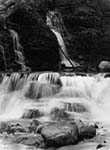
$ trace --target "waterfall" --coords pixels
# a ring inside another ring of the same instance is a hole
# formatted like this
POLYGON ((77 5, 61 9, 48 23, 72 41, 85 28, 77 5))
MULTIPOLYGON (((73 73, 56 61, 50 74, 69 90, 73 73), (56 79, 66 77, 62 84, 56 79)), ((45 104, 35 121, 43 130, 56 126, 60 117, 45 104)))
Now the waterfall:
POLYGON ((6 69, 7 67, 7 65, 6 60, 4 47, 1 45, 0 46, 0 50, 1 48, 2 56, 4 61, 4 65, 6 69))
MULTIPOLYGON (((27 67, 25 65, 25 61, 22 51, 22 47, 19 41, 19 38, 17 32, 14 30, 10 29, 10 31, 13 41, 13 48, 15 53, 15 57, 17 58, 15 58, 18 64, 20 64, 22 68, 22 71, 26 71, 27 67)), ((29 69, 29 68, 28 67, 28 69, 29 69)))
POLYGON ((61 49, 60 50, 61 64, 63 64, 68 67, 72 67, 75 66, 73 67, 79 66, 79 64, 75 62, 74 62, 69 58, 65 44, 63 39, 60 33, 55 30, 56 29, 52 29, 50 30, 54 33, 57 38, 59 45, 61 49))
POLYGON ((57 73, 49 72, 51 73, 47 73, 19 74, 21 73, 6 74, 1 76, 0 91, 0 120, 2 121, 22 118, 22 117, 26 110, 34 109, 38 110, 43 114, 44 114, 43 118, 41 117, 41 121, 51 120, 54 112, 58 114, 57 111, 62 110, 66 112, 69 116, 69 119, 76 118, 78 118, 82 120, 99 121, 110 121, 109 115, 110 111, 110 79, 109 77, 105 78, 105 77, 101 75, 93 76, 85 76, 75 75, 73 76, 61 75, 57 73))

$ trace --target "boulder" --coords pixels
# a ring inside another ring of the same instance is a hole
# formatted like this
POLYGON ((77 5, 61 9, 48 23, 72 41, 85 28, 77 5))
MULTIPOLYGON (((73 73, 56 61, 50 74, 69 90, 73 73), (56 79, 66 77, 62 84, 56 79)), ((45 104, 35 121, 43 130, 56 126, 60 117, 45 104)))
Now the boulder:
POLYGON ((91 125, 85 126, 85 125, 79 128, 79 137, 81 140, 85 139, 89 139, 93 138, 96 134, 96 130, 95 126, 91 125))
POLYGON ((108 71, 110 71, 110 61, 101 61, 98 66, 99 70, 103 72, 108 71))
POLYGON ((19 124, 14 124, 16 125, 11 124, 13 125, 8 126, 7 131, 8 134, 12 134, 19 133, 19 132, 24 133, 28 132, 28 128, 26 128, 26 127, 19 124))
POLYGON ((75 122, 78 128, 79 136, 79 140, 89 139, 95 137, 96 135, 96 133, 97 125, 93 123, 89 123, 85 121, 77 120, 72 121, 75 122))
POLYGON ((29 130, 30 134, 31 132, 36 133, 41 133, 41 131, 44 125, 39 122, 39 121, 35 119, 33 120, 32 121, 29 126, 29 130))
POLYGON ((27 134, 19 134, 15 136, 14 137, 12 140, 14 143, 27 145, 30 146, 34 146, 38 148, 42 148, 46 145, 44 145, 44 141, 41 135, 37 134, 31 134, 25 133, 27 134))
POLYGON ((78 129, 76 124, 73 124, 69 122, 61 121, 63 122, 59 122, 51 123, 43 127, 41 131, 41 135, 43 136, 45 143, 47 147, 57 147, 65 145, 74 144, 76 144, 78 141, 78 129))

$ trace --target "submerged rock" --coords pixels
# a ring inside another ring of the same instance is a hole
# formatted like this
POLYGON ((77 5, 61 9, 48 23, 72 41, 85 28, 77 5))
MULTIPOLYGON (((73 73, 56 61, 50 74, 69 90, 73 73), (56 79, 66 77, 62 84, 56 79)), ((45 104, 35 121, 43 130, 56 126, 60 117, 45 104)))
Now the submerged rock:
POLYGON ((72 145, 61 147, 55 150, 95 150, 96 148, 96 143, 94 142, 83 142, 85 143, 81 143, 77 145, 72 145))
POLYGON ((26 110, 25 113, 24 113, 22 118, 27 119, 38 118, 42 116, 43 116, 43 112, 42 114, 38 109, 28 109, 30 110, 26 110))
POLYGON ((43 97, 53 96, 54 95, 59 92, 59 87, 56 85, 46 84, 42 83, 35 81, 37 82, 33 81, 29 83, 27 89, 26 87, 26 91, 24 93, 26 94, 24 94, 26 98, 36 99, 38 102, 38 98, 39 99, 43 97))
POLYGON ((44 141, 41 135, 37 134, 31 134, 25 133, 27 134, 19 134, 15 136, 14 137, 12 141, 15 143, 27 145, 32 146, 34 146, 38 148, 39 146, 39 148, 43 148, 45 146, 44 141))
POLYGON ((54 108, 51 112, 51 119, 53 120, 57 120, 62 121, 60 120, 65 120, 69 119, 69 114, 63 109, 54 108))
POLYGON ((88 112, 87 107, 88 106, 86 106, 82 103, 65 103, 65 110, 72 112, 78 112, 79 113, 88 112))
POLYGON ((45 143, 47 147, 57 147, 65 145, 74 144, 76 144, 78 141, 78 129, 76 124, 72 124, 69 122, 57 122, 53 123, 50 123, 50 124, 43 127, 41 131, 41 135, 43 136, 45 143))

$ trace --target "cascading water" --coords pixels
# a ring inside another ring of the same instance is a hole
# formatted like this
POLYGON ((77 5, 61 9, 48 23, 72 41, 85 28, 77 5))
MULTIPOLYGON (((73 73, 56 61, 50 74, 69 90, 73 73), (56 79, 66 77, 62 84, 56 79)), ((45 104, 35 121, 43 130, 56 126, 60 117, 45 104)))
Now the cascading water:
MULTIPOLYGON (((14 50, 17 63, 19 63, 21 65, 22 69, 22 71, 26 71, 27 67, 25 65, 25 61, 22 51, 22 47, 19 41, 19 39, 18 35, 16 31, 12 29, 10 29, 10 32, 13 39, 13 48, 14 50)), ((28 67, 28 69, 29 69, 29 68, 28 67)))
POLYGON ((65 44, 63 39, 60 33, 55 30, 56 29, 52 29, 50 30, 54 33, 57 38, 60 48, 60 54, 61 60, 61 64, 63 64, 68 67, 71 67, 76 66, 74 67, 79 66, 79 64, 75 62, 74 62, 69 58, 65 44))
POLYGON ((0 46, 0 50, 1 48, 2 56, 4 61, 4 65, 6 69, 7 67, 7 65, 6 60, 4 47, 1 45, 0 46))
POLYGON ((27 74, 22 75, 17 73, 13 73, 12 75, 4 75, 4 76, 0 85, 0 120, 3 121, 3 120, 18 119, 22 117, 25 111, 25 110, 35 108, 33 109, 37 109, 44 114, 47 118, 47 119, 51 120, 51 113, 54 108, 63 109, 69 114, 74 117, 78 117, 81 119, 88 119, 92 121, 110 121, 109 114, 110 103, 109 98, 110 94, 110 78, 105 78, 101 76, 84 76, 86 77, 78 76, 61 76, 57 73, 45 73, 37 75, 37 80, 36 78, 36 74, 25 75, 27 74))

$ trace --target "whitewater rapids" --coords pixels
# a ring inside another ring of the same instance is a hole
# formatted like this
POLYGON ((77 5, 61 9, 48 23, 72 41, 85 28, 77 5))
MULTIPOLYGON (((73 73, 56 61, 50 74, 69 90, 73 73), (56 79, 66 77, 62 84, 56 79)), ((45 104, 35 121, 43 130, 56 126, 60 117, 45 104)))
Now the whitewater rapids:
POLYGON ((26 74, 22 75, 18 73, 14 73, 10 75, 6 75, 6 74, 1 76, 0 91, 0 121, 2 121, 13 120, 22 118, 23 115, 27 109, 37 109, 45 115, 40 119, 43 121, 47 121, 51 120, 50 115, 53 109, 65 109, 65 110, 71 117, 72 118, 78 118, 86 120, 95 121, 110 122, 110 116, 109 118, 110 110, 110 77, 106 78, 102 75, 86 76, 78 76, 74 75, 74 76, 61 75, 57 73, 40 73, 42 74, 35 73, 28 75, 26 74))

